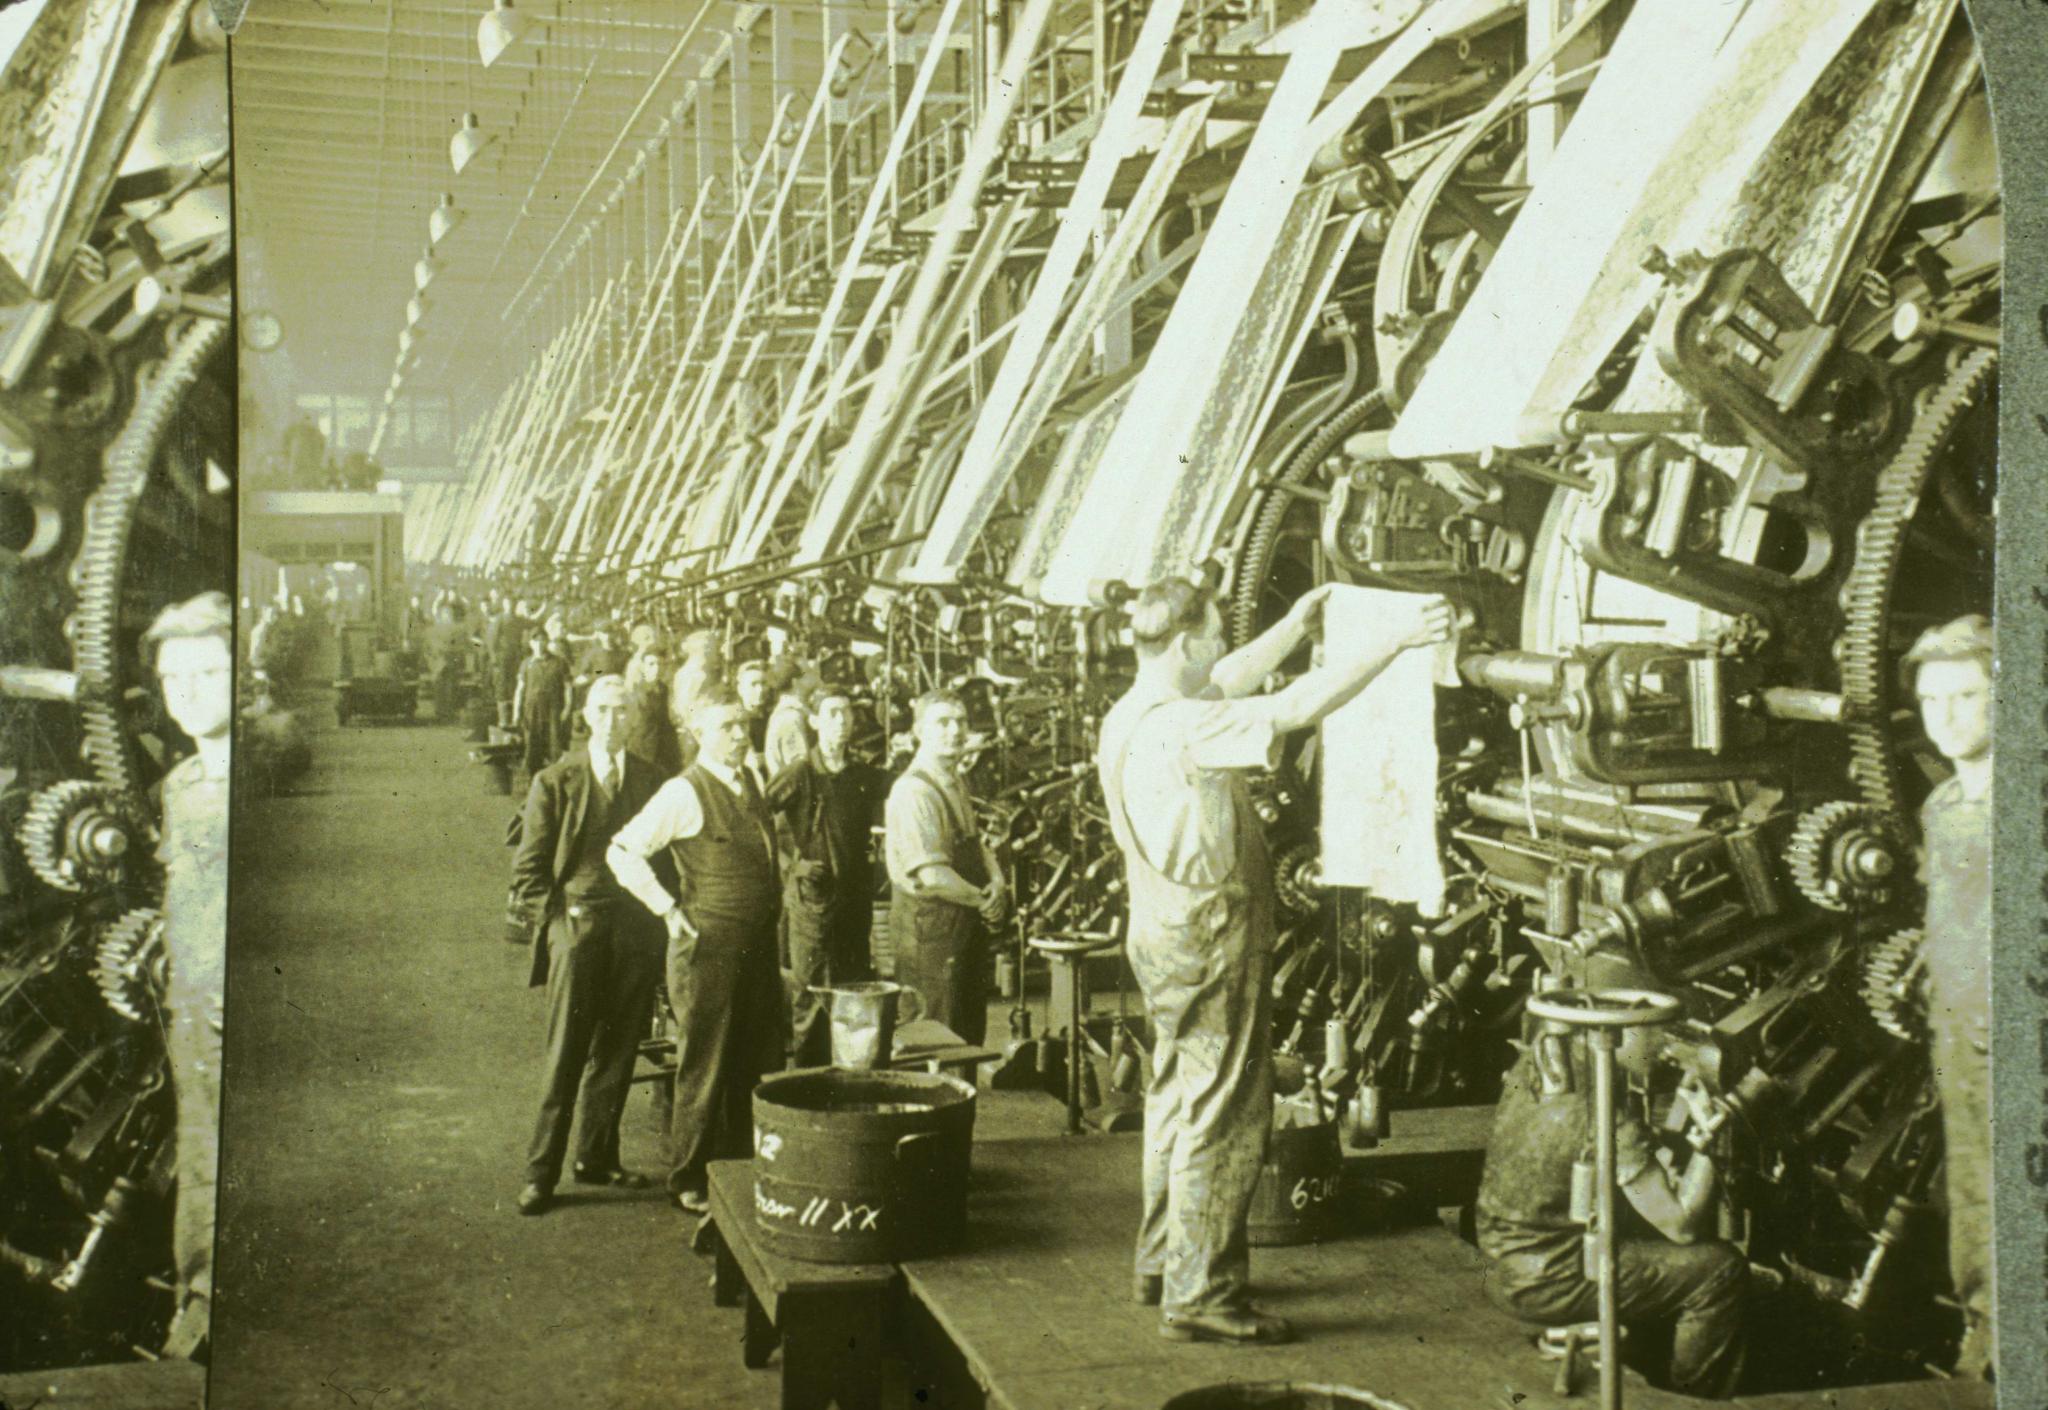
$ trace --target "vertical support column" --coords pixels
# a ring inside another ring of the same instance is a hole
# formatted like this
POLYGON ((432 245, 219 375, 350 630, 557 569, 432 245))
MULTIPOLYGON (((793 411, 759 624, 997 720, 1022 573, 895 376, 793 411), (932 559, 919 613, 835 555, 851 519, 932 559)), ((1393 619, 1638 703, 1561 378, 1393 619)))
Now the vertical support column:
MULTIPOLYGON (((1532 186, 1540 177, 1564 130, 1567 115, 1558 104, 1542 102, 1556 76, 1589 62, 1599 54, 1598 34, 1589 32, 1564 47, 1546 73, 1538 78, 1531 88, 1532 103, 1526 112, 1527 136, 1526 152, 1527 180, 1532 186)), ((1581 0, 1528 0, 1526 15, 1526 52, 1533 55, 1543 53, 1579 9, 1581 0)))

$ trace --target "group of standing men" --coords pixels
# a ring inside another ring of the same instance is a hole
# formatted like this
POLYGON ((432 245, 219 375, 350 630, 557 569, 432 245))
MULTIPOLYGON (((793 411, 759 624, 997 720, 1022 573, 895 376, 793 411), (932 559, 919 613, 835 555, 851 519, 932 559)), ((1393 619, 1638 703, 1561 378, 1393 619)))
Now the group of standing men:
POLYGON ((751 1154, 751 1091, 768 1071, 829 1061, 829 1019, 815 987, 873 978, 874 825, 886 820, 886 853, 893 894, 889 912, 898 979, 921 991, 931 1015, 974 1043, 985 1034, 989 929, 1008 914, 1007 887, 993 851, 980 840, 962 770, 968 741, 964 703, 945 692, 920 699, 915 720, 917 755, 901 779, 851 754, 857 704, 850 689, 814 682, 805 690, 788 669, 753 660, 727 672, 715 632, 686 637, 673 673, 659 637, 644 631, 612 662, 582 686, 587 740, 574 744, 552 701, 582 685, 566 671, 558 617, 529 640, 529 662, 555 662, 521 672, 512 714, 524 723, 533 778, 521 816, 512 898, 534 941, 531 983, 546 987, 548 1021, 539 1111, 517 1207, 526 1214, 549 1208, 575 1133, 575 1181, 643 1188, 654 1182, 621 1165, 618 1131, 641 1040, 649 1033, 657 989, 665 989, 675 1021, 677 1067, 670 1107, 668 1192, 686 1212, 706 1208, 706 1163, 751 1154))

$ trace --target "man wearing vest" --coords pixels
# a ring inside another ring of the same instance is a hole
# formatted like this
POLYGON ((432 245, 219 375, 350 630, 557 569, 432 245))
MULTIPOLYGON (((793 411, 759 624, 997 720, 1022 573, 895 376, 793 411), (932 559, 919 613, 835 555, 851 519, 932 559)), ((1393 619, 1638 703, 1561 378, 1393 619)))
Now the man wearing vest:
POLYGON ((623 749, 627 689, 621 677, 604 676, 592 684, 583 712, 590 730, 588 748, 574 750, 536 774, 526 800, 513 872, 513 899, 530 925, 543 933, 534 947, 530 984, 546 986, 548 1021, 540 1107, 518 1205, 521 1214, 540 1214, 550 1205, 567 1148, 580 1084, 582 1116, 574 1175, 579 1183, 645 1188, 648 1180, 619 1168, 619 1126, 640 1041, 649 1028, 660 953, 659 931, 629 901, 604 863, 612 835, 654 795, 659 779, 652 766, 623 749))
POLYGON ((1114 835, 1125 858, 1130 900, 1127 952, 1153 1028, 1152 1080, 1146 1097, 1142 1219, 1135 1258, 1134 1297, 1161 1306, 1161 1334, 1178 1341, 1277 1342, 1293 1335, 1287 1323, 1249 1306, 1247 1216, 1270 1131, 1272 1111, 1269 957, 1274 935, 1270 866, 1243 788, 1243 774, 1275 766, 1282 735, 1309 727, 1351 699, 1405 648, 1446 638, 1452 611, 1441 598, 1424 599, 1413 619, 1346 668, 1316 668, 1273 695, 1252 693, 1309 636, 1327 592, 1307 593, 1280 624, 1230 656, 1220 611, 1204 588, 1177 578, 1145 589, 1132 605, 1131 620, 1139 661, 1135 684, 1104 718, 1097 763, 1114 835))
POLYGON ((888 923, 898 980, 920 991, 927 1015, 976 1046, 985 1038, 990 975, 987 928, 1001 923, 1008 911, 1007 883, 994 854, 981 839, 975 826, 971 797, 958 771, 968 738, 966 707, 957 695, 944 690, 928 692, 917 701, 912 719, 919 749, 908 770, 892 786, 886 805, 886 859, 893 890, 888 923))
POLYGON ((671 1120, 672 1162, 668 1187, 684 1211, 705 1211, 707 1161, 751 1155, 752 1091, 761 1076, 782 1066, 787 1019, 777 953, 780 889, 770 816, 744 764, 749 742, 746 711, 731 693, 715 690, 698 697, 688 726, 701 747, 697 758, 614 837, 607 858, 619 881, 668 927, 668 989, 678 1025, 678 1062, 671 1120), (648 860, 666 850, 676 863, 681 896, 671 895, 648 860))

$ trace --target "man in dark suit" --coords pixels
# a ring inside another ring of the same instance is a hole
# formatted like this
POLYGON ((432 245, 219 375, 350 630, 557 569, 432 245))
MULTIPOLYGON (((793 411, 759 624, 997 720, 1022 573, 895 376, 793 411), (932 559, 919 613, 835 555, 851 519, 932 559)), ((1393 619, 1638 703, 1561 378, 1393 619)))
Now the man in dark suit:
POLYGON ((518 1206, 522 1214, 539 1214, 549 1207, 567 1149, 580 1085, 582 1113, 574 1177, 580 1183, 646 1188, 650 1181, 620 1168, 619 1125, 640 1041, 649 1027, 655 987, 661 976, 663 929, 622 891, 605 864, 612 835, 651 800, 661 780, 654 766, 624 750, 628 693, 621 677, 605 675, 593 683, 583 712, 590 731, 588 748, 573 750, 535 775, 525 806, 513 879, 514 899, 537 934, 530 983, 546 986, 548 1019, 540 1104, 518 1206))

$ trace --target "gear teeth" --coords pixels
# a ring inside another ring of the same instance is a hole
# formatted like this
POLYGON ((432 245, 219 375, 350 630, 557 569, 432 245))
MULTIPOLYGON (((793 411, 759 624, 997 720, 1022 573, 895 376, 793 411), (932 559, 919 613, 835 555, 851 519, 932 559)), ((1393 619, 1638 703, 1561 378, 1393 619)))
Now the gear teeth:
POLYGON ((1885 844, 1896 860, 1902 860, 1910 853, 1910 840, 1895 816, 1878 807, 1836 799, 1811 809, 1800 816, 1786 845, 1785 859, 1795 885, 1813 904, 1835 912, 1885 905, 1893 896, 1892 878, 1860 878, 1842 873, 1837 855, 1838 846, 1849 833, 1860 831, 1885 844))
POLYGON ((1856 558, 1839 594, 1846 624, 1836 646, 1842 694, 1851 708, 1849 770, 1853 782, 1868 804, 1891 814, 1901 811, 1898 779, 1889 732, 1893 692, 1890 679, 1889 612, 1900 552, 1927 477, 1966 410, 1982 396, 1996 373, 1997 350, 1985 348, 1973 351, 1923 404, 1895 455, 1878 474, 1873 506, 1856 531, 1856 558))
POLYGON ((70 825, 86 810, 97 809, 117 819, 135 842, 147 830, 137 807, 118 790, 96 781, 74 779, 57 783, 38 792, 25 810, 18 832, 23 854, 35 876, 54 889, 74 893, 82 891, 95 872, 70 854, 70 825))
POLYGON ((1916 928, 1896 932, 1867 951, 1862 966, 1860 996, 1876 1024, 1889 1034, 1911 1042, 1923 1036, 1924 1022, 1912 980, 1924 932, 1916 928))
POLYGON ((227 325, 218 319, 199 319, 168 354, 154 376, 142 378, 135 407, 123 429, 105 453, 102 483, 86 503, 83 538, 71 574, 78 601, 72 624, 73 660, 82 685, 80 708, 88 764, 105 784, 125 794, 135 790, 129 742, 118 711, 121 683, 118 631, 122 601, 121 588, 131 526, 165 433, 185 391, 196 381, 208 358, 224 339, 227 325))
POLYGON ((106 931, 98 947, 93 977, 107 1003, 116 1013, 140 1023, 161 1003, 165 974, 162 914, 152 908, 129 910, 106 931))

